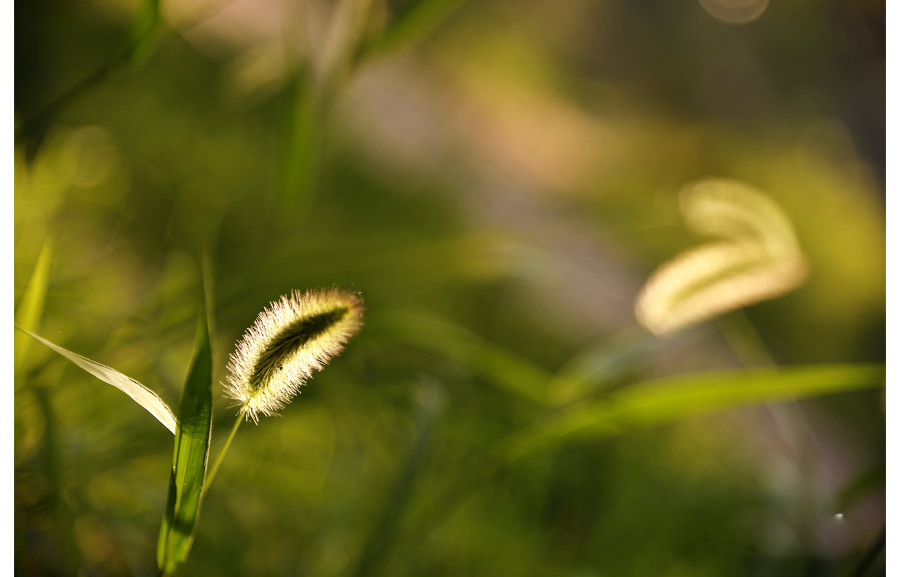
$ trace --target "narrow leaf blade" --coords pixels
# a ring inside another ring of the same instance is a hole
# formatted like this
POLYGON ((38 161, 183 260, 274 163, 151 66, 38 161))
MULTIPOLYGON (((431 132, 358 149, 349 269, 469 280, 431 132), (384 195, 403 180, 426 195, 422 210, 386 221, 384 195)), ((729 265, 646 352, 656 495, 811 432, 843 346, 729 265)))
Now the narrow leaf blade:
MULTIPOLYGON (((384 318, 381 328, 386 329, 385 337, 399 340, 409 345, 439 353, 455 360, 479 372, 497 387, 538 404, 548 404, 547 387, 551 375, 541 367, 508 351, 464 327, 438 317, 426 314, 397 311, 384 318)), ((377 321, 369 324, 378 329, 377 321)))
POLYGON ((172 575, 186 559, 192 546, 201 500, 208 459, 211 429, 212 407, 211 387, 212 375, 212 357, 205 291, 198 326, 193 359, 178 408, 179 424, 176 432, 172 474, 170 478, 168 501, 160 532, 157 551, 157 559, 160 571, 165 575, 172 575))
POLYGON ((538 448, 556 443, 573 436, 599 438, 638 428, 647 427, 705 414, 751 405, 786 401, 882 386, 886 380, 884 364, 833 364, 795 367, 767 368, 682 375, 642 382, 603 397, 559 411, 537 425, 512 436, 501 445, 501 452, 509 460, 514 460, 538 448))
POLYGON ((138 7, 132 20, 130 33, 124 52, 125 63, 129 65, 132 69, 136 69, 145 64, 151 55, 155 47, 156 33, 159 29, 160 17, 160 0, 144 0, 138 7))
POLYGON ((386 54, 413 45, 425 38, 437 28, 464 4, 465 0, 419 0, 408 4, 406 8, 397 14, 380 34, 361 46, 357 57, 359 61, 386 54))
POLYGON ((167 404, 154 392, 136 380, 121 373, 109 367, 96 362, 53 343, 23 328, 16 327, 75 364, 85 371, 103 381, 121 390, 160 421, 166 428, 175 434, 176 428, 176 417, 167 404))
MULTIPOLYGON (((16 311, 15 320, 16 325, 31 332, 37 330, 43 311, 45 301, 54 246, 52 239, 47 239, 42 246, 36 265, 18 307, 16 311)), ((31 343, 25 334, 16 334, 14 345, 15 349, 14 357, 17 374, 26 371, 27 351, 31 343)))

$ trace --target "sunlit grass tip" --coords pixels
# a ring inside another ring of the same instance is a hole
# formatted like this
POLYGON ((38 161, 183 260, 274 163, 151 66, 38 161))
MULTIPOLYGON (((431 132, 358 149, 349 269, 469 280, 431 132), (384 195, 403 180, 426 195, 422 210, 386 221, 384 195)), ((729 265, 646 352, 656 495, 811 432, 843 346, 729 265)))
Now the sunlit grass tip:
POLYGON ((359 295, 335 289, 319 289, 302 292, 296 290, 272 303, 260 313, 253 325, 246 330, 229 359, 226 395, 238 402, 243 417, 257 422, 260 414, 271 416, 291 401, 312 374, 323 367, 343 350, 345 344, 361 327, 364 308, 359 295))
POLYGON ((658 268, 650 277, 636 299, 635 315, 638 322, 656 335, 665 335, 730 311, 783 295, 799 287, 808 276, 809 265, 797 239, 790 219, 780 206, 766 194, 742 182, 719 178, 708 178, 686 185, 680 193, 680 205, 687 226, 698 233, 720 238, 712 242, 686 250, 658 268))

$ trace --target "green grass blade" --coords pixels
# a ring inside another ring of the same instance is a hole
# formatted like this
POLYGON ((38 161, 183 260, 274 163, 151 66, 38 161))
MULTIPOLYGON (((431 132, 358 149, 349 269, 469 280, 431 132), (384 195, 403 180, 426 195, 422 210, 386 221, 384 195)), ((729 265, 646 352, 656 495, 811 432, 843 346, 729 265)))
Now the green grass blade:
POLYGON ((631 330, 587 348, 579 352, 553 374, 548 386, 548 395, 555 405, 560 406, 594 395, 603 390, 623 385, 634 378, 635 372, 645 365, 651 353, 666 346, 667 342, 649 335, 644 331, 631 330))
POLYGON ((176 417, 167 404, 154 392, 139 382, 111 368, 66 349, 20 327, 15 327, 37 340, 97 378, 121 390, 160 421, 166 428, 175 434, 176 428, 176 417))
MULTIPOLYGON (((15 317, 15 324, 27 331, 36 331, 43 311, 49 278, 49 273, 53 252, 53 242, 49 238, 43 245, 33 272, 17 309, 15 317)), ((17 333, 14 341, 15 351, 14 358, 17 374, 22 374, 26 369, 27 352, 31 342, 24 333, 17 333)))
POLYGON ((305 215, 312 201, 321 170, 321 157, 325 142, 324 129, 327 113, 321 94, 317 90, 311 69, 305 68, 299 71, 292 83, 291 92, 292 102, 286 136, 279 195, 281 209, 305 215))
MULTIPOLYGON (((393 338, 413 346, 442 354, 476 370, 497 387, 540 404, 548 404, 547 387, 551 375, 540 367, 500 347, 466 328, 432 315, 398 311, 383 319, 382 328, 386 329, 385 338, 393 338)), ((372 321, 369 326, 377 327, 378 321, 372 321)))
POLYGON ((510 461, 543 446, 552 444, 572 436, 599 438, 633 429, 671 422, 699 415, 750 405, 784 401, 883 386, 885 381, 885 366, 878 364, 835 364, 776 368, 776 367, 682 375, 642 382, 607 395, 557 412, 535 426, 514 435, 501 444, 500 451, 510 461))
POLYGON ((61 440, 63 439, 50 395, 43 386, 34 386, 29 389, 34 395, 44 423, 38 457, 47 487, 47 503, 53 513, 60 540, 59 554, 66 574, 78 575, 81 567, 82 555, 78 543, 76 524, 78 514, 67 491, 63 472, 64 468, 63 457, 60 450, 61 440))
POLYGON ((132 69, 136 69, 144 65, 152 53, 155 47, 156 33, 159 27, 160 19, 160 0, 144 0, 138 7, 132 20, 130 33, 123 56, 124 60, 132 69))
POLYGON ((359 62, 410 46, 420 41, 432 32, 462 6, 465 0, 419 0, 409 4, 389 22, 381 34, 374 37, 360 48, 356 60, 359 62))
POLYGON ((421 475, 435 426, 442 408, 443 401, 440 386, 436 382, 426 381, 421 386, 421 393, 417 415, 417 434, 415 442, 395 480, 391 494, 385 503, 380 515, 361 552, 352 575, 359 577, 376 574, 381 561, 396 539, 400 522, 409 506, 414 486, 421 475))
POLYGON ((160 532, 157 551, 158 566, 162 574, 171 576, 186 559, 193 542, 196 522, 199 514, 203 485, 207 467, 211 432, 212 404, 211 390, 212 372, 212 358, 205 289, 195 343, 194 355, 178 408, 179 424, 176 433, 167 505, 160 532))

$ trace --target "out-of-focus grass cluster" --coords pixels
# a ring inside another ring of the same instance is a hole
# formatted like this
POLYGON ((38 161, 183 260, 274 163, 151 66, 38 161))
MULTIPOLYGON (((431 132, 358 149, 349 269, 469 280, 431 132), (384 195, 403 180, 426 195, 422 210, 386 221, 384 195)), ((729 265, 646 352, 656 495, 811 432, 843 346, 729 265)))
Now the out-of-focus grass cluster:
MULTIPOLYGON (((19 325, 140 380, 174 407, 187 372, 197 318, 201 241, 213 268, 214 451, 235 414, 222 392, 228 354, 264 305, 295 289, 338 286, 363 293, 366 324, 345 351, 281 415, 241 429, 205 501, 186 575, 830 575, 883 570, 885 413, 881 387, 778 403, 711 412, 699 398, 653 412, 632 384, 669 375, 793 365, 853 366, 885 361, 884 86, 884 2, 756 2, 758 16, 721 14, 723 2, 598 2, 583 0, 114 1, 17 3, 16 8, 15 302, 19 325), (785 295, 705 320, 674 334, 656 336, 637 325, 634 306, 644 284, 658 267, 711 241, 692 230, 678 207, 682 189, 712 176, 759 190, 784 213, 805 267, 785 295), (591 400, 632 402, 633 413, 598 410, 607 428, 569 436, 552 419, 591 400)), ((172 459, 172 435, 128 399, 22 335, 16 337, 15 426, 16 574, 156 575, 155 548, 172 459)))

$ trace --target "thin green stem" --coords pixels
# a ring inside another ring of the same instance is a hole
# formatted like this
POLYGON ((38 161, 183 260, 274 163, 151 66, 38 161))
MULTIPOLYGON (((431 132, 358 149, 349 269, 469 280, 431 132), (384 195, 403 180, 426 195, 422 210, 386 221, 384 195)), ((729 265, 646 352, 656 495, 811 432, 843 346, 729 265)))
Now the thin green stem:
POLYGON ((231 444, 241 423, 243 422, 244 418, 243 412, 239 412, 236 420, 229 434, 229 435, 205 481, 202 491, 205 494, 214 479, 227 451, 231 444))

